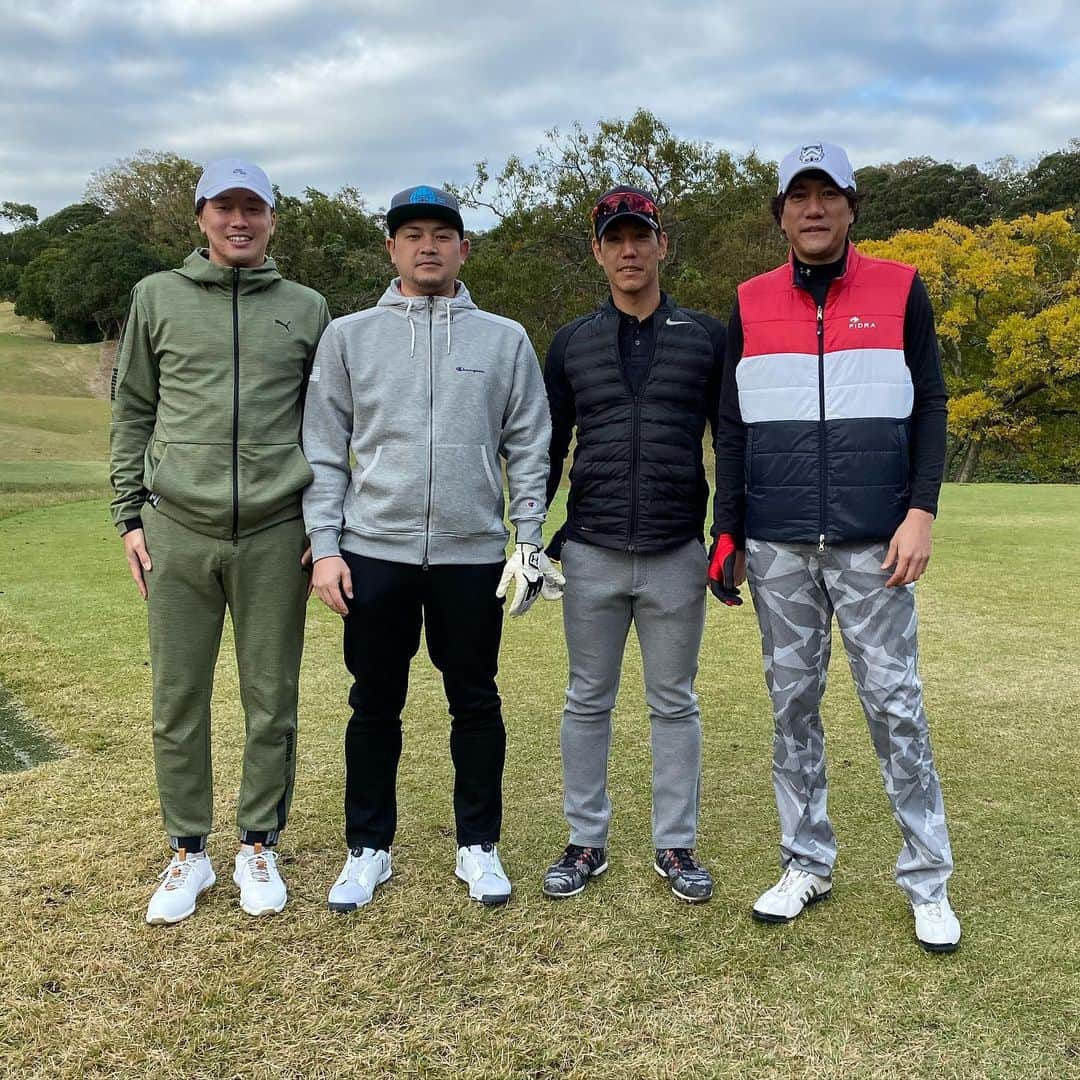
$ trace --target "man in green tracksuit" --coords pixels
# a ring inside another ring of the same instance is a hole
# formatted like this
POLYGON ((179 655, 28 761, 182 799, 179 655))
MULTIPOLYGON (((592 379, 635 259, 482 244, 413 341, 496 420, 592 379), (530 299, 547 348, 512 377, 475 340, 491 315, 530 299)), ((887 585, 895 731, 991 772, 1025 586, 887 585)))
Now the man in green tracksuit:
POLYGON ((261 168, 235 158, 209 163, 196 187, 196 218, 209 246, 192 253, 180 268, 146 277, 135 286, 112 378, 111 476, 115 493, 111 509, 136 586, 148 605, 153 692, 153 747, 163 819, 174 854, 146 911, 149 923, 174 923, 193 913, 197 896, 216 881, 204 844, 213 824, 209 702, 226 607, 232 619, 247 734, 238 809, 241 846, 233 870, 243 909, 253 916, 282 910, 287 897, 272 850, 286 821, 294 778, 297 692, 308 578, 300 562, 306 545, 299 494, 313 477, 299 446, 303 394, 316 346, 330 315, 320 294, 283 278, 265 252, 275 226, 273 189, 261 168))

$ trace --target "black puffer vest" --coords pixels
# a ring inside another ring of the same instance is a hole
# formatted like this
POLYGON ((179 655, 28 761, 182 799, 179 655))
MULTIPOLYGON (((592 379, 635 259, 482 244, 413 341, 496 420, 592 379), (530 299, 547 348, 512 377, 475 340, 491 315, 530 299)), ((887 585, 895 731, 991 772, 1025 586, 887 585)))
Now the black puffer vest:
POLYGON ((636 398, 629 387, 618 353, 619 313, 610 300, 597 313, 582 320, 567 341, 564 357, 565 376, 573 392, 576 409, 576 448, 570 476, 566 538, 607 548, 643 552, 661 551, 702 536, 708 493, 702 458, 702 443, 707 417, 708 385, 715 363, 713 342, 698 313, 675 307, 665 296, 655 314, 655 348, 647 375, 636 398))

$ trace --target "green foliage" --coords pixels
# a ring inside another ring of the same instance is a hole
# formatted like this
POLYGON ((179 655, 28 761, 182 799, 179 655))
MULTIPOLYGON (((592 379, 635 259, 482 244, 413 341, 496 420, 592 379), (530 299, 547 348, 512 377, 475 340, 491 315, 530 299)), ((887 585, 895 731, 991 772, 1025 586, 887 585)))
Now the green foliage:
POLYGON ((139 240, 122 219, 110 217, 61 234, 24 269, 20 277, 15 311, 18 315, 47 320, 52 327, 55 339, 62 342, 85 342, 117 336, 126 313, 130 289, 141 277, 165 267, 157 253, 139 240))
POLYGON ((670 244, 661 283, 682 304, 720 312, 730 306, 738 282, 782 259, 783 247, 768 219, 767 203, 775 182, 775 169, 752 153, 740 158, 707 142, 680 139, 652 113, 640 109, 628 120, 603 120, 590 132, 577 123, 567 132, 551 129, 531 165, 512 155, 494 176, 486 162, 477 163, 474 181, 457 190, 465 206, 489 209, 499 223, 477 240, 465 274, 478 301, 523 322, 541 353, 559 325, 593 308, 608 293, 604 275, 592 258, 590 209, 599 195, 612 186, 629 183, 655 193, 670 244))
POLYGON ((863 199, 853 236, 856 240, 864 238, 886 238, 901 229, 924 229, 945 217, 967 226, 986 224, 1001 211, 1004 191, 1002 185, 973 165, 962 167, 922 157, 884 165, 856 170, 857 187, 863 199))
POLYGON ((391 268, 384 245, 384 232, 374 216, 366 212, 363 199, 357 188, 345 187, 332 197, 311 188, 305 189, 303 199, 286 195, 277 195, 277 226, 269 250, 282 273, 317 290, 326 298, 332 314, 337 317, 371 305, 384 290, 391 268))
POLYGON ((1 201, 0 206, 0 218, 11 222, 18 228, 38 223, 38 213, 36 208, 29 204, 21 204, 10 201, 1 201))
POLYGON ((1080 139, 1072 139, 1068 148, 1046 155, 1024 177, 1016 196, 1009 209, 1012 214, 1047 212, 1071 207, 1076 209, 1080 195, 1080 139))
POLYGON ((195 221, 194 192, 203 167, 174 153, 144 150, 93 174, 86 190, 86 198, 123 223, 149 247, 156 251, 163 265, 177 265, 197 245, 200 235, 195 221))

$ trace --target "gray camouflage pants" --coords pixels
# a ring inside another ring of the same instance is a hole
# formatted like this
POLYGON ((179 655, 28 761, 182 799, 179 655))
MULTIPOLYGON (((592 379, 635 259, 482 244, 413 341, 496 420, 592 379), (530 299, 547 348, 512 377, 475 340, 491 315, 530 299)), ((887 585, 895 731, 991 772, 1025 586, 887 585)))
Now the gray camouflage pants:
POLYGON ((819 553, 815 544, 780 544, 747 540, 748 579, 761 631, 765 674, 775 719, 773 778, 781 829, 781 863, 792 863, 821 876, 830 877, 837 851, 836 837, 828 817, 824 734, 820 712, 831 648, 831 620, 835 614, 895 818, 904 840, 895 866, 896 881, 916 904, 940 899, 953 866, 940 785, 934 765, 917 664, 917 620, 913 586, 883 588, 889 574, 879 568, 887 549, 885 544, 833 546, 819 553))

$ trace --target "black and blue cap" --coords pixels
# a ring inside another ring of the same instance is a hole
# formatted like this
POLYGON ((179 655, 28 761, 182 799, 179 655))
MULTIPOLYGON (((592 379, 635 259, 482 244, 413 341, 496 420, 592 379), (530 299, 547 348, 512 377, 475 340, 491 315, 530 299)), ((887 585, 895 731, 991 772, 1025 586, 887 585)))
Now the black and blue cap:
POLYGON ((454 226, 460 235, 464 236, 464 226, 458 201, 453 195, 444 190, 424 185, 420 185, 404 189, 392 197, 386 220, 388 233, 391 237, 401 225, 410 220, 424 218, 445 221, 454 226))

